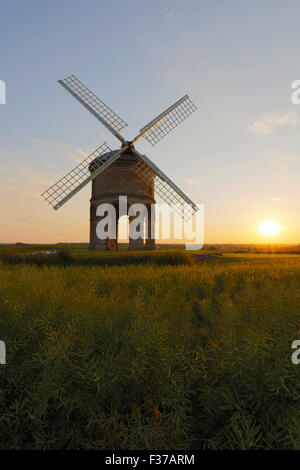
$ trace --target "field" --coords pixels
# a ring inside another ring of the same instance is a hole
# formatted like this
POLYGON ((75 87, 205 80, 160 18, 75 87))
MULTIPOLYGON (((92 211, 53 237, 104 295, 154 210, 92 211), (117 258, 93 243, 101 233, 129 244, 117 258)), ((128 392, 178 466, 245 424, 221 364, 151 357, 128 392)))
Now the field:
POLYGON ((75 257, 66 250, 51 261, 44 255, 28 258, 24 247, 3 250, 0 265, 0 339, 6 342, 8 364, 0 366, 0 449, 166 449, 300 449, 300 366, 291 364, 292 342, 299 337, 300 321, 300 255, 235 254, 229 253, 204 260, 179 251, 165 250, 147 254, 147 259, 136 253, 94 255, 91 263, 84 248, 75 257))

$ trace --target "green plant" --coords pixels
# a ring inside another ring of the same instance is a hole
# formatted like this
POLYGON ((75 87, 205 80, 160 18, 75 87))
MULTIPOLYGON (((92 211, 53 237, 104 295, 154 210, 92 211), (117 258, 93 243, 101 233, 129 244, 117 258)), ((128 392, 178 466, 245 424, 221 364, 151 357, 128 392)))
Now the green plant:
MULTIPOLYGON (((299 449, 299 388, 300 368, 291 363, 291 344, 299 330, 300 280, 300 257, 274 257, 270 258, 240 257, 238 262, 225 258, 214 264, 172 265, 143 264, 117 266, 79 265, 77 261, 61 270, 60 265, 1 264, 0 269, 0 337, 7 345, 7 365, 0 367, 0 449, 180 449, 299 449)), ((121 259, 124 254, 108 255, 109 259, 121 259)))

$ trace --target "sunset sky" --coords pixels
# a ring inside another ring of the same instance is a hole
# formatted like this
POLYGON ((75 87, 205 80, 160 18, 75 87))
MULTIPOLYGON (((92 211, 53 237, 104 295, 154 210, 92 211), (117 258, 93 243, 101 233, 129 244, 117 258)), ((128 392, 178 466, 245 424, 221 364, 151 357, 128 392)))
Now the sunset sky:
POLYGON ((6 81, 7 103, 0 106, 0 206, 1 220, 0 243, 30 242, 34 243, 87 242, 89 237, 89 185, 58 211, 51 209, 40 196, 42 192, 106 140, 111 148, 118 148, 119 142, 56 82, 73 73, 129 124, 122 134, 128 139, 134 137, 140 128, 187 92, 199 109, 154 148, 141 139, 135 147, 146 154, 194 201, 205 206, 205 243, 300 243, 300 105, 291 103, 292 82, 300 78, 299 46, 300 42, 300 1, 261 0, 252 2, 209 0, 153 0, 149 2, 138 0, 18 0, 1 4, 0 53, 0 80, 6 81), (278 234, 271 237, 258 228, 266 220, 276 221, 282 227, 278 234))

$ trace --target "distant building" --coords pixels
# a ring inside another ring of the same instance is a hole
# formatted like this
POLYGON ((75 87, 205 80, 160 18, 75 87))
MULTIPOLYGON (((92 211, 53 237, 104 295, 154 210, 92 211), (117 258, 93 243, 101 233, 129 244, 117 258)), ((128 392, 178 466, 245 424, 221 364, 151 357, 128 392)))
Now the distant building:
POLYGON ((250 253, 254 253, 256 251, 256 247, 255 246, 252 246, 248 247, 248 252, 250 253))

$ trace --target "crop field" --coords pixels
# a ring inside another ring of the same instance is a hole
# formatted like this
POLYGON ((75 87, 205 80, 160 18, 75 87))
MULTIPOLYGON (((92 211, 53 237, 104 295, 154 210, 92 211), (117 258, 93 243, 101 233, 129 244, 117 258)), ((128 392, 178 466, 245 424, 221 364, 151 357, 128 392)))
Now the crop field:
MULTIPOLYGON (((0 365, 0 449, 147 449, 151 450, 242 449, 300 449, 300 367, 291 363, 292 342, 300 337, 300 255, 239 254, 227 253, 206 258, 178 250, 162 250, 146 253, 102 253, 88 257, 86 249, 63 249, 56 255, 29 254, 33 247, 0 248, 0 339, 6 343, 6 365, 0 365)), ((34 248, 38 252, 48 247, 34 248)))

